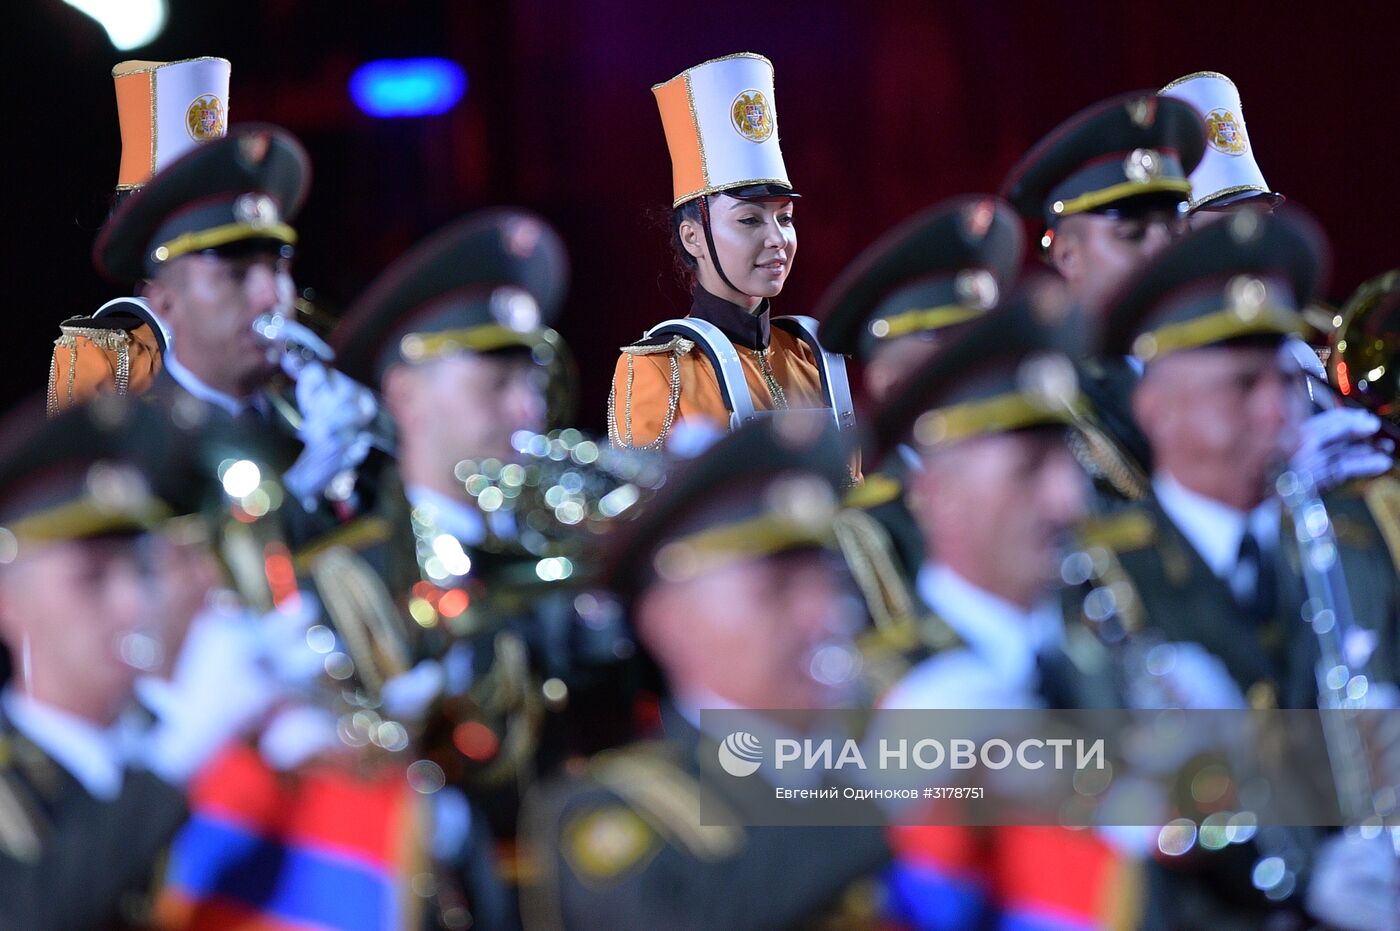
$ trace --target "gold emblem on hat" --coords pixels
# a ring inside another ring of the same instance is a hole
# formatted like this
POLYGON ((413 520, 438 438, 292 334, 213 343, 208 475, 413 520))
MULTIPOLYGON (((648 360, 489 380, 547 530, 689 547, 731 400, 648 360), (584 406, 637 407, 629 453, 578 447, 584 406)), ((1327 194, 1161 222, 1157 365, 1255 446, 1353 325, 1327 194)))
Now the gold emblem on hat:
POLYGON ((986 236, 995 217, 996 211, 996 205, 991 199, 982 198, 964 208, 961 214, 965 234, 971 239, 979 241, 986 236))
POLYGON ((1160 177, 1162 173, 1162 162, 1160 154, 1154 149, 1140 148, 1135 150, 1125 159, 1123 167, 1125 175, 1129 181, 1140 184, 1144 184, 1160 177))
POLYGON ((1030 355, 1019 364, 1017 372, 1017 381, 1022 391, 1030 401, 1046 410, 1054 411, 1072 404, 1078 392, 1078 379, 1072 363, 1068 358, 1058 352, 1043 352, 1030 355))
POLYGON ((736 130, 747 139, 755 143, 763 143, 771 137, 774 126, 771 109, 762 92, 755 89, 741 91, 731 105, 731 119, 736 130))
POLYGON ((1230 111, 1223 109, 1216 109, 1209 112, 1205 118, 1208 141, 1211 147, 1227 155, 1236 156, 1244 154, 1247 150, 1247 140, 1242 126, 1230 111))
POLYGON ((996 302, 998 297, 998 286, 992 274, 984 269, 964 269, 955 276, 954 285, 959 303, 984 310, 990 309, 996 302))
POLYGON ((1128 115, 1134 124, 1141 128, 1148 128, 1154 124, 1157 107, 1157 100, 1156 96, 1137 98, 1127 104, 1128 115))
POLYGON ((269 195, 249 193, 239 196, 234 204, 234 213, 239 222, 256 229, 265 229, 280 223, 280 212, 274 200, 269 195))
POLYGON ((223 103, 216 95, 205 95, 195 99, 187 108, 186 119, 186 126, 191 138, 198 142, 205 142, 221 137, 225 134, 225 116, 223 103))
POLYGON ((1227 294, 1231 313, 1239 320, 1247 323, 1258 317, 1267 299, 1268 293, 1266 284, 1258 278, 1250 276, 1237 276, 1228 283, 1227 294))

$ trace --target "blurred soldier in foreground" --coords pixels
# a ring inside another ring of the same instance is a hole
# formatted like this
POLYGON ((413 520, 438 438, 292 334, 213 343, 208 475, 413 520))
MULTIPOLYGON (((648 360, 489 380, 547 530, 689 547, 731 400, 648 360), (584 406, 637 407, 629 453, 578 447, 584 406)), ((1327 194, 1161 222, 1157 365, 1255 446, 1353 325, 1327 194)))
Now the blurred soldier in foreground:
MULTIPOLYGON (((880 412, 875 425, 880 446, 909 441, 919 455, 919 467, 911 471, 906 497, 928 544, 917 593, 957 640, 919 663, 883 697, 881 707, 902 709, 1111 707, 1117 699, 1108 676, 1105 653, 1076 627, 1066 627, 1057 596, 1061 552, 1085 510, 1087 483, 1065 441, 1083 409, 1072 360, 1079 331, 1060 282, 1041 275, 936 350, 880 412)), ((892 914, 915 927, 953 929, 1005 922, 1029 928, 1050 928, 1071 917, 1078 927, 1108 927, 1136 914, 1136 867, 1093 834, 1050 827, 902 826, 891 830, 897 861, 890 875, 892 914)))
MULTIPOLYGON (((855 672, 850 636, 856 624, 835 569, 831 526, 848 461, 834 432, 813 420, 778 419, 743 427, 692 462, 677 465, 664 489, 636 519, 620 525, 607 556, 612 586, 629 601, 632 627, 662 680, 664 737, 596 755, 579 774, 540 793, 526 805, 525 824, 539 879, 523 894, 522 909, 529 928, 768 928, 802 926, 861 927, 874 919, 874 902, 847 892, 853 882, 872 875, 888 857, 880 828, 709 827, 699 821, 701 758, 713 759, 722 736, 701 731, 699 709, 818 709, 839 706, 855 672)), ((742 819, 763 799, 773 805, 773 787, 761 778, 748 781, 754 796, 715 798, 742 819)))
MULTIPOLYGON (((1145 649, 1162 641, 1203 646, 1208 653, 1177 656, 1177 665, 1194 667, 1175 703, 1188 707, 1315 707, 1320 697, 1317 675, 1319 640, 1301 620, 1305 597, 1295 531, 1274 490, 1274 474, 1289 468, 1306 410, 1301 371, 1282 343, 1303 326, 1299 310, 1316 291, 1325 272, 1325 244, 1317 228, 1303 216, 1243 211, 1185 237, 1145 269, 1107 309, 1104 353, 1132 353, 1146 368, 1132 395, 1133 410, 1153 449, 1152 496, 1085 533, 1100 540, 1095 559, 1105 586, 1114 583, 1115 624, 1145 649)), ((1154 875, 1154 899, 1173 903, 1174 926, 1258 927, 1265 920, 1301 922, 1305 912, 1341 928, 1386 928, 1374 916, 1396 913, 1394 855, 1389 850, 1336 836, 1317 849, 1310 877, 1307 843, 1299 851, 1259 851, 1281 857, 1286 869, 1251 883, 1250 848, 1171 858, 1154 875)), ((1377 685, 1395 679, 1396 572, 1380 531, 1394 516, 1368 513, 1364 502, 1346 487, 1326 498, 1352 611, 1335 622, 1351 630, 1346 659, 1377 685)), ((1143 678, 1131 662, 1128 682, 1143 678)))
POLYGON ((3 758, 0 770, 0 923, 8 928, 55 929, 146 926, 156 875, 170 840, 186 817, 185 784, 212 753, 266 707, 267 692, 227 677, 229 666, 206 665, 203 691, 182 694, 180 713, 147 718, 132 714, 134 682, 178 653, 189 606, 170 604, 158 564, 169 552, 165 523, 192 490, 164 476, 164 489, 180 493, 163 499, 152 492, 159 474, 144 468, 154 447, 170 452, 171 428, 151 409, 110 398, 47 422, 38 404, 24 408, 5 423, 6 449, 0 453, 0 634, 10 661, 8 680, 0 697, 3 758))

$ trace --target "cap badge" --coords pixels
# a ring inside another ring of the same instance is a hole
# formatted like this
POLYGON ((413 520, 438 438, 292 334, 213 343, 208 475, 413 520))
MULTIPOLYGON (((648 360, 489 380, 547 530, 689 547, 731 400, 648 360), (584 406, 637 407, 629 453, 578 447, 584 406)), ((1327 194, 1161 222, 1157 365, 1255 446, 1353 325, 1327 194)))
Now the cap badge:
POLYGON ((196 98, 187 108, 186 126, 191 138, 198 142, 206 142, 224 135, 225 129, 224 106, 216 95, 207 95, 196 98))
POLYGON ((517 259, 526 260, 533 254, 543 234, 543 227, 535 221, 523 218, 513 218, 501 227, 501 246, 507 253, 517 259))
POLYGON ((1152 149, 1139 148, 1133 151, 1124 161, 1124 172, 1129 181, 1140 184, 1144 184, 1159 177, 1162 172, 1161 158, 1158 152, 1152 149))
POLYGON ((533 296, 522 288, 510 285, 502 285, 492 290, 489 300, 489 311, 499 324, 517 333, 523 333, 541 326, 541 316, 538 304, 533 296))
POLYGON ((992 274, 983 269, 964 269, 957 274, 954 281, 955 290, 960 303, 984 310, 989 309, 996 303, 998 296, 997 284, 992 274))
POLYGON ((985 238, 995 217, 996 207, 993 201, 989 199, 980 199, 974 203, 967 206, 961 213, 965 235, 972 240, 979 241, 985 238))
POLYGON ((1230 281, 1227 287, 1227 293, 1231 311, 1236 318, 1247 323, 1258 317, 1267 299, 1267 287, 1263 281, 1251 276, 1237 276, 1230 281))
POLYGON ((255 229, 265 229, 280 223, 280 213, 274 200, 266 194, 249 193, 239 196, 234 204, 234 213, 238 221, 255 229))
POLYGON ((1154 96, 1135 99, 1127 105, 1128 114, 1133 123, 1141 128, 1151 127, 1155 120, 1158 99, 1154 96))
POLYGON ((1244 154, 1247 149, 1247 141, 1243 130, 1236 118, 1230 111, 1223 109, 1216 109, 1209 112, 1206 116, 1207 139, 1211 147, 1227 155, 1236 156, 1244 154))
POLYGON ((750 89, 741 92, 734 100, 731 109, 732 122, 736 130, 745 138, 755 143, 762 143, 769 139, 773 132, 773 121, 770 107, 761 91, 750 89))

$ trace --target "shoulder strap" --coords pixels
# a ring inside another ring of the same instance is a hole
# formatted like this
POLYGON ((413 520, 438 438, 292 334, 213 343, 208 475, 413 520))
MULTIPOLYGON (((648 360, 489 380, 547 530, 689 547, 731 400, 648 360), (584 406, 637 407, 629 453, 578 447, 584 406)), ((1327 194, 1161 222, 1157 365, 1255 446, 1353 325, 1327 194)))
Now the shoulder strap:
POLYGON ((623 800, 643 817, 663 837, 698 860, 711 861, 733 856, 740 848, 744 839, 742 827, 701 824, 698 816, 702 795, 715 805, 724 804, 694 777, 653 749, 624 748, 605 752, 596 757, 591 769, 592 777, 623 800))
POLYGON ((771 323, 807 344, 813 353, 816 360, 828 406, 832 409, 839 430, 855 429, 856 423, 844 356, 825 349, 818 340, 818 324, 814 317, 802 315, 788 315, 773 318, 771 323))
POLYGON ((715 372, 723 400, 731 415, 731 429, 757 417, 740 358, 731 341, 714 324, 695 318, 678 318, 661 322, 646 332, 648 338, 662 336, 681 336, 697 345, 709 360, 715 372))

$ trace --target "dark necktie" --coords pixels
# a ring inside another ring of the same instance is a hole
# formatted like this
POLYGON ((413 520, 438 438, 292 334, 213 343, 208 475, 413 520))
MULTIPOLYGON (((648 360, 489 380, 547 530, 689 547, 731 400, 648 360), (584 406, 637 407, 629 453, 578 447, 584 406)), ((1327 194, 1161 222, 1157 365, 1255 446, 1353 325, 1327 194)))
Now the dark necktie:
POLYGON ((1235 567, 1230 580, 1230 587, 1240 608, 1248 620, 1257 627, 1269 623, 1274 612, 1276 596, 1276 578, 1272 559, 1263 549, 1254 533, 1247 528, 1241 539, 1235 567))

